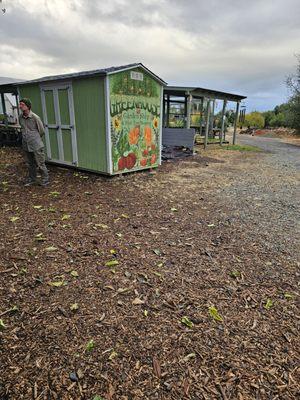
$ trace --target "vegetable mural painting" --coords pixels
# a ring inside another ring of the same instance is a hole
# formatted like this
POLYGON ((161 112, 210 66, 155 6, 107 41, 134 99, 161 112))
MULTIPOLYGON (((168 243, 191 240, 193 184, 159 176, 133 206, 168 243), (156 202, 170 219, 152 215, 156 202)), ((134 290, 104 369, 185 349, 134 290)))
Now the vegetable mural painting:
POLYGON ((111 129, 112 149, 113 171, 118 172, 156 166, 158 162, 160 134, 160 85, 150 77, 143 73, 135 73, 132 76, 132 71, 125 71, 110 77, 110 100, 111 129))

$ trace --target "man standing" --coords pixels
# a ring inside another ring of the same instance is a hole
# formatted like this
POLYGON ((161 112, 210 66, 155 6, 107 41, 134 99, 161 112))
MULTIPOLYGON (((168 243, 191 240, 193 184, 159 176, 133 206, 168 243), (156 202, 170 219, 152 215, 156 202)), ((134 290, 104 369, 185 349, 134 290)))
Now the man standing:
POLYGON ((22 145, 28 165, 29 178, 25 183, 25 187, 36 183, 37 175, 37 167, 41 172, 42 176, 40 185, 45 186, 49 184, 49 178, 48 171, 45 164, 44 144, 41 137, 44 135, 44 127, 42 122, 38 115, 34 114, 31 110, 31 102, 29 98, 24 98, 19 101, 19 106, 22 112, 19 118, 22 134, 22 145))

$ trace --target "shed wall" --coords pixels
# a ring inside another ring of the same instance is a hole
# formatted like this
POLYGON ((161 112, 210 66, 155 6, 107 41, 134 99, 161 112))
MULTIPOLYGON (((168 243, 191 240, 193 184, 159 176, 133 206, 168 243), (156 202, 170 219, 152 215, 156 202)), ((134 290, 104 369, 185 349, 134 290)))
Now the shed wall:
POLYGON ((19 87, 20 98, 25 97, 30 99, 32 103, 32 111, 36 114, 43 120, 43 116, 41 98, 40 89, 38 84, 34 84, 30 85, 27 85, 19 87))
POLYGON ((105 102, 104 79, 99 77, 91 77, 82 79, 74 80, 72 85, 74 102, 75 120, 77 137, 78 163, 79 168, 83 168, 104 173, 108 172, 106 152, 106 134, 105 111, 105 102))

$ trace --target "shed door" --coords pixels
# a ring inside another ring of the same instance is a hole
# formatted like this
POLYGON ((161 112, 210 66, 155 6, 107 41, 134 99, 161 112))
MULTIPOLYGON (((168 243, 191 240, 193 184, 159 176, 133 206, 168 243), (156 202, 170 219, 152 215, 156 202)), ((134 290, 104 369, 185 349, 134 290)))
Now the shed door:
POLYGON ((41 87, 41 91, 43 110, 43 114, 45 125, 45 131, 47 156, 49 160, 59 163, 73 165, 78 165, 78 163, 75 122, 73 104, 72 88, 71 84, 65 84, 63 85, 46 85, 41 87))

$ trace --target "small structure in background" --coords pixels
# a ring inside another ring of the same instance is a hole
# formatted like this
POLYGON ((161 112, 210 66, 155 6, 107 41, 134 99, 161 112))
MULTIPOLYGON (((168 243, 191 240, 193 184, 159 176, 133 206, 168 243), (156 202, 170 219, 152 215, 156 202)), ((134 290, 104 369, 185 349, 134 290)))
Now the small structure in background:
POLYGON ((1 99, 0 106, 0 145, 13 146, 19 146, 21 143, 21 136, 19 131, 19 127, 20 129, 18 118, 19 114, 18 105, 18 95, 17 88, 12 86, 13 82, 16 82, 16 80, 9 78, 0 78, 0 95, 1 99))
POLYGON ((192 128, 196 129, 198 133, 203 139, 205 149, 208 144, 208 140, 209 136, 213 137, 218 136, 220 145, 225 142, 225 118, 226 108, 229 101, 236 103, 236 107, 234 123, 233 144, 236 142, 236 132, 239 115, 240 102, 247 97, 243 96, 219 91, 196 87, 167 86, 164 90, 163 115, 163 144, 169 142, 172 134, 172 128, 181 129, 184 136, 184 129, 188 130, 192 128), (220 118, 220 125, 217 129, 215 125, 215 108, 217 99, 223 102, 220 118))

